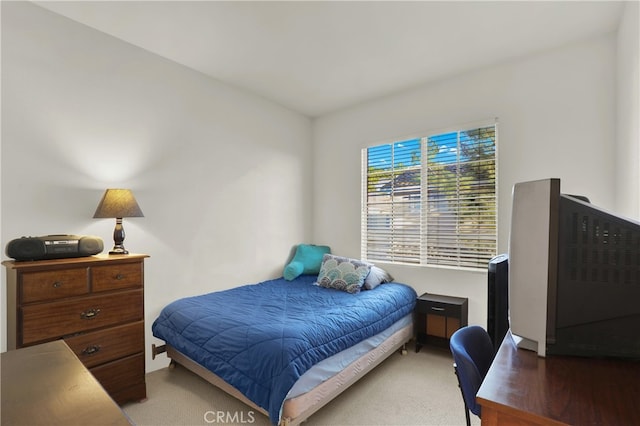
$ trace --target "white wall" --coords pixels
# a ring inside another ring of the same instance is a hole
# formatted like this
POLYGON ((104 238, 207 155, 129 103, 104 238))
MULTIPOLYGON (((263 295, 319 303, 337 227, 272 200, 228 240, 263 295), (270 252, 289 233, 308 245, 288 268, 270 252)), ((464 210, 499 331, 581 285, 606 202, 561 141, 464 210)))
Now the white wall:
POLYGON ((640 221, 640 70, 640 2, 626 2, 618 33, 617 44, 617 135, 616 200, 616 211, 629 217, 640 221))
MULTIPOLYGON (((360 252, 360 149, 381 141, 415 135, 425 131, 499 117, 499 253, 507 251, 510 218, 512 185, 516 182, 550 177, 560 177, 563 192, 588 195, 595 204, 610 209, 614 208, 615 168, 615 35, 611 35, 507 63, 482 69, 317 119, 314 123, 314 238, 330 241, 335 253, 358 257, 360 252)), ((409 283, 419 291, 469 297, 469 322, 486 326, 486 272, 467 272, 438 268, 387 266, 397 279, 409 283)))
MULTIPOLYGON (((150 361, 151 323, 164 305, 178 297, 222 289, 279 275, 293 245, 308 240, 311 234, 311 120, 255 96, 230 87, 174 63, 28 3, 2 2, 2 245, 19 236, 69 233, 97 235, 103 238, 106 251, 113 246, 112 234, 115 220, 91 219, 104 190, 109 187, 131 187, 146 217, 124 220, 126 249, 151 256, 146 263, 147 370, 167 365, 165 360, 150 361)), ((2 350, 6 350, 6 284, 3 272, 1 325, 2 350)))

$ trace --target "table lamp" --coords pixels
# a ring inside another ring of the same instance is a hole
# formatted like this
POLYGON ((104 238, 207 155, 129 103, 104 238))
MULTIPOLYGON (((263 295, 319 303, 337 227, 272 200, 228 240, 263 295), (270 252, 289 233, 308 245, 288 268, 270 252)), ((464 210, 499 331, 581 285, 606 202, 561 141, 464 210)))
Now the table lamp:
POLYGON ((122 218, 127 217, 145 217, 130 189, 107 189, 104 194, 94 214, 93 218, 116 218, 116 223, 113 235, 115 246, 109 253, 111 255, 125 255, 129 253, 123 246, 123 242, 125 238, 125 234, 122 223, 122 218))

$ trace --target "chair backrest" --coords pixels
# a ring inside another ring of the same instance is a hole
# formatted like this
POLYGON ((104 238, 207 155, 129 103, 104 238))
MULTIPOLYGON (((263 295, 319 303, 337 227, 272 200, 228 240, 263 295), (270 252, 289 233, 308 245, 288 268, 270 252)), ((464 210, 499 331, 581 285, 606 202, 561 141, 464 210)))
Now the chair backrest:
POLYGON ((450 347, 456 366, 456 372, 464 400, 469 410, 476 415, 480 417, 480 405, 476 403, 476 395, 486 375, 494 357, 494 348, 490 337, 486 330, 479 326, 466 326, 456 331, 450 338, 450 347))

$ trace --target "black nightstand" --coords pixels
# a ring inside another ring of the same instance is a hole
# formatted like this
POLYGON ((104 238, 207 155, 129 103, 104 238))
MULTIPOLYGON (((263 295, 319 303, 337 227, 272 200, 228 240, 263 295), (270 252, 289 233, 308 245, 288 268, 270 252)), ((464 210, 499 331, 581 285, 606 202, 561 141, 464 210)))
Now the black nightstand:
POLYGON ((454 332, 460 328, 468 325, 468 299, 464 298, 433 294, 426 293, 418 297, 415 309, 416 315, 416 330, 417 334, 416 345, 416 353, 425 344, 448 348, 449 343, 449 339, 454 332))

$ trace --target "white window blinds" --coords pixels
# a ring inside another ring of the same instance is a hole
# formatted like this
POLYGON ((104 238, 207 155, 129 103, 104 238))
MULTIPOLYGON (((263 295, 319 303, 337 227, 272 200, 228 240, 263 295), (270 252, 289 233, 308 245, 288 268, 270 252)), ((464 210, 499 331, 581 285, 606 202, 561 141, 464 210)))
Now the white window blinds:
POLYGON ((362 257, 369 260, 428 265, 442 265, 466 268, 486 268, 488 262, 497 252, 496 195, 496 125, 490 125, 389 143, 364 149, 362 157, 362 257))

